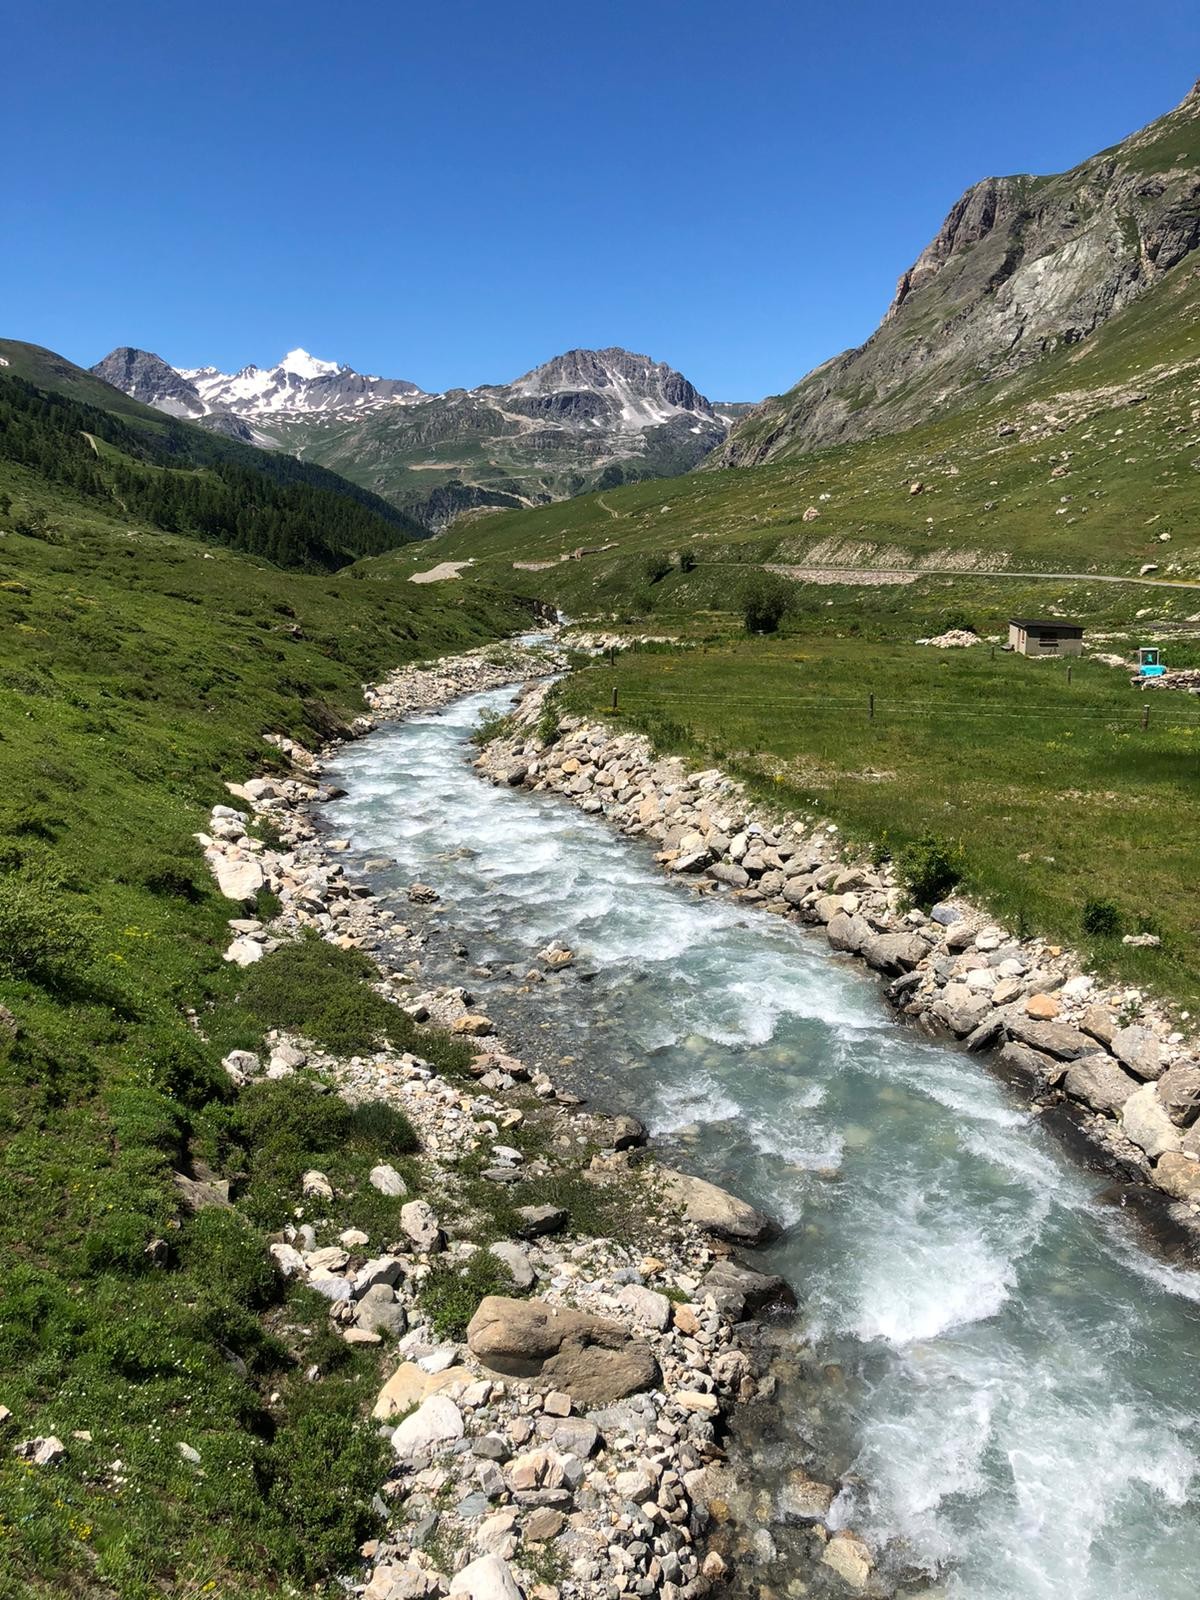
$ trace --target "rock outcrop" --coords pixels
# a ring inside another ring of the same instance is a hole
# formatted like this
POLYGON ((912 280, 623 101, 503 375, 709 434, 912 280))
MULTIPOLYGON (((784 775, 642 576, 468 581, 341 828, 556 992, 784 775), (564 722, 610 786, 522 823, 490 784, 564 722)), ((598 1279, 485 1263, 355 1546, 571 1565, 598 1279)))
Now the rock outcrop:
POLYGON ((896 432, 964 403, 973 391, 1011 376, 1057 350, 1077 343, 1149 290, 1200 244, 1200 95, 1195 88, 1178 108, 1117 145, 1058 177, 988 177, 968 190, 953 207, 931 242, 902 277, 881 326, 865 344, 822 364, 786 394, 763 402, 737 424, 710 464, 744 466, 793 457, 835 443, 896 432))

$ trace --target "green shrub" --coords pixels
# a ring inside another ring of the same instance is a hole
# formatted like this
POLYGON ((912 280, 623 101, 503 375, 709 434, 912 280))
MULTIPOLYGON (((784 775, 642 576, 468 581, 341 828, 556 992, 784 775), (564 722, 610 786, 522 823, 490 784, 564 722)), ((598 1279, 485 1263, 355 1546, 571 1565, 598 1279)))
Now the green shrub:
POLYGON ((647 582, 651 584, 658 583, 672 571, 673 564, 669 556, 664 552, 656 552, 646 557, 643 563, 643 573, 647 582))
POLYGON ((693 546, 683 546, 678 553, 678 566, 680 572, 686 574, 695 570, 697 563, 697 556, 693 546))
POLYGON ((439 1337, 457 1340, 464 1338, 469 1323, 482 1300, 489 1295, 514 1296, 516 1289, 511 1273, 489 1250, 481 1249, 472 1255, 465 1265, 457 1267, 446 1263, 435 1266, 425 1279, 420 1292, 420 1301, 439 1337))
POLYGON ((1120 936, 1123 926, 1123 919, 1119 907, 1110 900, 1099 898, 1088 898, 1084 903, 1081 915, 1081 924, 1084 934, 1094 938, 1104 938, 1120 936))
POLYGON ((261 1080, 246 1086, 232 1106, 207 1112, 198 1122, 199 1145, 207 1159, 227 1170, 239 1166, 249 1178, 250 1193, 242 1202, 256 1219, 272 1223, 297 1198, 303 1172, 314 1167, 328 1173, 336 1186, 345 1183, 362 1189, 355 1202, 369 1227, 364 1205, 377 1210, 398 1204, 376 1194, 366 1182, 366 1172, 380 1161, 396 1161, 420 1148, 415 1131, 404 1114, 383 1102, 374 1101, 352 1106, 302 1076, 279 1080, 261 1080))
POLYGON ((119 1211, 100 1217, 89 1229, 83 1241, 81 1267, 83 1273, 90 1276, 112 1272, 130 1276, 150 1269, 153 1263, 147 1248, 158 1233, 154 1218, 136 1211, 119 1211))
POLYGON ((515 730, 515 723, 511 713, 504 713, 497 710, 487 710, 483 714, 477 727, 471 737, 474 744, 481 748, 496 740, 509 737, 515 730))
POLYGON ((214 1049, 182 1020, 169 1016, 146 1020, 132 1035, 129 1042, 121 1051, 121 1058, 141 1085, 177 1099, 189 1106, 198 1106, 213 1097, 222 1097, 230 1092, 229 1080, 221 1070, 214 1049))
POLYGON ((792 604, 793 586, 775 573, 756 573, 743 585, 740 595, 740 603, 746 631, 750 633, 774 633, 792 604))
POLYGON ((294 1407, 310 1402, 275 1438, 265 1470, 270 1479, 268 1505, 285 1544, 287 1565, 309 1584, 344 1566, 348 1554, 379 1528, 379 1517, 371 1506, 386 1473, 389 1451, 385 1438, 361 1417, 362 1396, 352 1384, 326 1382, 308 1386, 309 1396, 298 1396, 294 1383, 289 1396, 294 1407))
POLYGON ((373 963, 360 952, 341 949, 315 936, 286 944, 247 970, 241 1001, 265 1026, 292 1029, 335 1053, 347 1055, 371 1051, 390 1038, 395 1044, 405 1044, 407 1016, 369 987, 369 981, 378 975, 373 963))
POLYGON ((46 987, 55 987, 78 975, 79 971, 92 963, 92 941, 84 919, 52 877, 8 875, 0 879, 0 971, 12 976, 30 978, 46 987))
POLYGON ((916 903, 926 909, 949 894, 960 880, 959 862, 961 858, 961 847, 944 841, 929 832, 899 853, 898 862, 903 879, 916 903))
POLYGON ((143 887, 156 896, 182 900, 193 905, 204 898, 207 886, 201 881, 195 847, 182 844, 169 851, 131 850, 118 871, 117 882, 143 887))
POLYGON ((937 626, 937 634, 955 631, 962 631, 974 633, 978 633, 971 615, 960 608, 951 608, 943 614, 937 626))
POLYGON ((236 1211, 213 1207, 200 1211, 182 1232, 178 1248, 181 1264, 207 1296, 250 1309, 259 1308, 271 1302, 279 1292, 280 1278, 261 1235, 236 1211))
POLYGON ((138 1086, 122 1086, 112 1091, 105 1097, 114 1136, 119 1146, 137 1145, 158 1150, 173 1159, 179 1158, 184 1142, 184 1119, 176 1102, 155 1090, 138 1086))

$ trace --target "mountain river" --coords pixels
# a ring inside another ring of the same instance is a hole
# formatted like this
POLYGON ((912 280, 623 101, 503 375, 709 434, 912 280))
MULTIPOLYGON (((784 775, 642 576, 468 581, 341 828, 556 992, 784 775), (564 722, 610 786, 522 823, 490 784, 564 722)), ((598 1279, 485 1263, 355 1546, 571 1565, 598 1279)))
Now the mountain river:
POLYGON ((608 1110, 637 1113, 672 1160, 729 1187, 782 1220, 785 1235, 756 1261, 789 1277, 802 1305, 791 1339, 812 1358, 807 1382, 782 1386, 775 1430, 745 1469, 769 1489, 811 1449, 847 1479, 833 1516, 929 1575, 904 1593, 981 1600, 1192 1600, 1200 1574, 1200 1382, 1200 1278, 1145 1251, 1130 1219, 1098 1198, 1107 1181, 1082 1169, 981 1061, 926 1040, 893 1019, 873 977, 835 959, 813 934, 664 879, 645 848, 559 798, 488 785, 471 773, 469 737, 483 711, 506 708, 512 693, 500 690, 379 730, 341 752, 329 775, 348 792, 326 807, 323 826, 350 839, 355 857, 386 854, 397 864, 374 880, 383 893, 422 878, 440 889, 425 979, 465 984, 519 1049, 540 1038, 555 1076, 608 1110), (577 951, 576 968, 518 997, 512 974, 552 939, 577 951), (460 941, 495 978, 470 977, 451 947, 460 941))

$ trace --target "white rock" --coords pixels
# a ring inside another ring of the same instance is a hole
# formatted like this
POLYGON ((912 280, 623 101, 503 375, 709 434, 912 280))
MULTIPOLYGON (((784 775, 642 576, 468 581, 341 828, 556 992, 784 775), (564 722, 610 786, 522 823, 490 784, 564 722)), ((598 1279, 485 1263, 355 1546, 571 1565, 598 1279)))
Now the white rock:
POLYGON ((435 1393, 421 1403, 415 1411, 401 1422, 392 1435, 392 1445, 398 1456, 407 1458, 442 1444, 450 1443, 464 1436, 464 1422, 458 1406, 445 1395, 435 1393))
POLYGON ((1180 1132, 1171 1121, 1158 1095, 1156 1083, 1152 1082, 1144 1085, 1128 1097, 1121 1109, 1122 1128, 1127 1137, 1153 1159, 1167 1152, 1178 1152, 1182 1145, 1180 1132))
POLYGON ((310 1169, 303 1174, 301 1182, 302 1194, 310 1197, 332 1200, 333 1192, 328 1176, 315 1169, 310 1169))
POLYGON ((428 1251, 437 1248, 441 1234, 437 1218, 431 1206, 424 1200, 415 1200, 406 1203, 401 1209, 400 1220, 402 1231, 419 1250, 428 1251))
POLYGON ((310 1274, 307 1281, 310 1288, 332 1302, 350 1301, 352 1297, 352 1287, 349 1280, 325 1269, 319 1269, 310 1274))
POLYGON ((223 960, 239 967, 244 968, 261 960, 265 952, 263 945, 253 938, 243 936, 233 940, 223 953, 223 960))
POLYGON ((402 1275, 403 1266, 400 1260, 391 1255, 383 1255, 367 1261, 356 1274, 353 1280, 353 1289, 355 1297, 361 1297, 371 1288, 378 1285, 394 1286, 402 1275))
POLYGON ((507 1561, 495 1554, 487 1554, 474 1561, 457 1573, 450 1582, 449 1595, 467 1600, 522 1600, 522 1593, 513 1576, 507 1561))
POLYGON ((290 1278, 305 1273, 305 1263, 303 1255, 288 1243, 275 1243, 270 1246, 270 1252, 284 1276, 290 1278))
POLYGON ((536 1275, 525 1250, 515 1243, 508 1241, 498 1241, 489 1246, 489 1252, 508 1269, 517 1287, 521 1289, 531 1288, 536 1280, 536 1275))
POLYGON ((389 1164, 383 1163, 374 1167, 369 1174, 369 1181, 379 1192, 392 1197, 401 1197, 407 1193, 407 1186, 398 1171, 389 1164))
POLYGON ((237 901, 243 901, 253 898, 263 888, 265 881, 263 870, 259 862, 252 857, 237 857, 222 855, 216 858, 214 869, 220 892, 227 898, 237 901))
POLYGON ((632 1314, 634 1321, 646 1327, 662 1331, 669 1327, 671 1316, 671 1303, 665 1295, 642 1285, 628 1284, 620 1289, 617 1298, 621 1306, 632 1314))

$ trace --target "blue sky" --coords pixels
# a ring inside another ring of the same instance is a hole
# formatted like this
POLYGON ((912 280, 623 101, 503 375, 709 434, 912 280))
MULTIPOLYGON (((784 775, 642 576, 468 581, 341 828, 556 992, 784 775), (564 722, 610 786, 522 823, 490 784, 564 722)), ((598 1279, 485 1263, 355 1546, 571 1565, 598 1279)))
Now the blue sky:
POLYGON ((266 0, 41 5, 0 0, 5 62, 0 112, 0 333, 47 345, 86 365, 124 342, 155 350, 175 365, 271 363, 292 346, 434 389, 508 379, 567 347, 620 344, 673 363, 714 399, 754 398, 787 387, 813 365, 871 332, 898 278, 967 184, 991 172, 1061 170, 1170 108, 1200 74, 1200 7, 1174 0, 1146 7, 1095 0, 823 4, 657 0, 356 1, 266 0))

